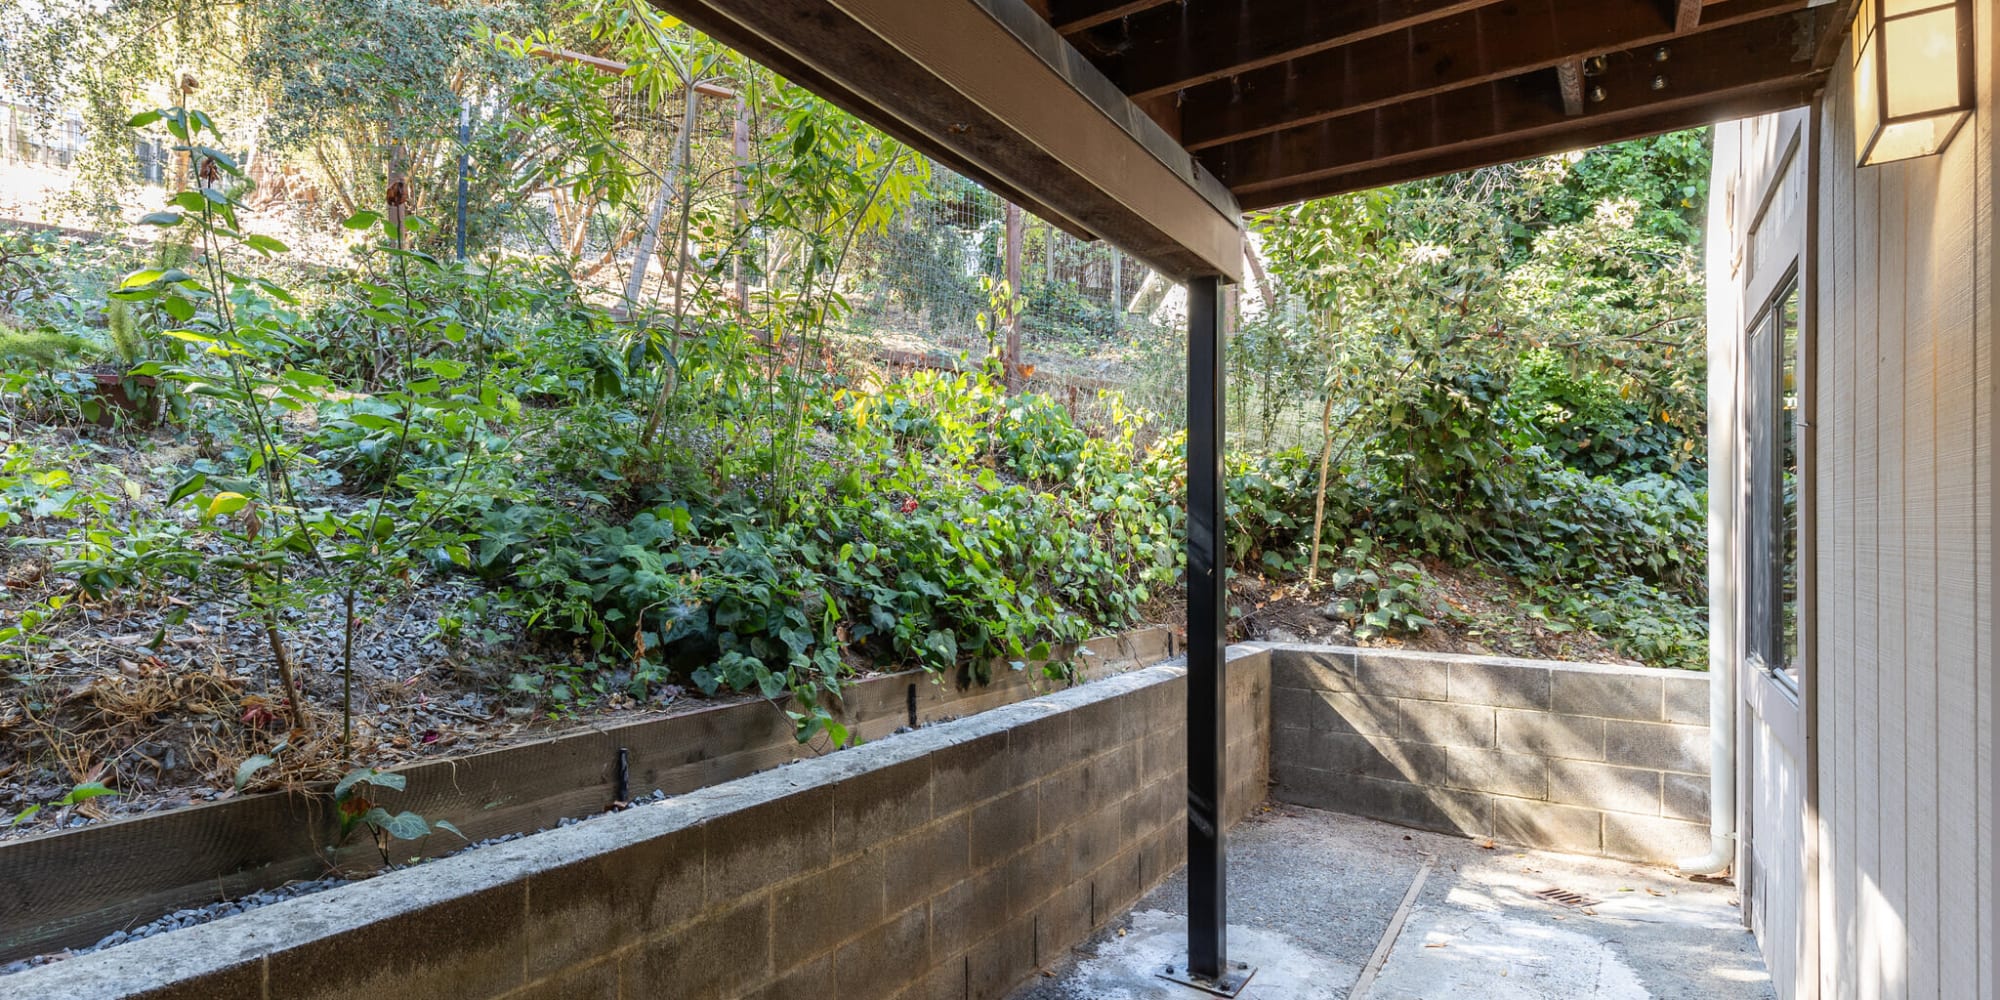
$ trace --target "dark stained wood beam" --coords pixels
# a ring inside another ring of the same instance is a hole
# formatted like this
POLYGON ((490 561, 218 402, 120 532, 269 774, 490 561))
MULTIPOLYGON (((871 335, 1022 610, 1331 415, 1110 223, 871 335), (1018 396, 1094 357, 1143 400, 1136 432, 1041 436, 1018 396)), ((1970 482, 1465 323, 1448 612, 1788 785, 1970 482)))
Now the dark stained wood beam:
MULTIPOLYGON (((1458 15, 1186 90, 1180 109, 1183 141, 1190 150, 1202 149, 1403 101, 1547 69, 1574 58, 1674 40, 1675 23, 1655 0, 1501 0, 1458 15)), ((1720 4, 1704 13, 1705 23, 1717 26, 1770 14, 1768 0, 1745 0, 1745 6, 1728 11, 1720 4)), ((1785 8, 1804 9, 1805 0, 1784 0, 1785 8)))
POLYGON ((1474 9, 1495 0, 1354 0, 1297 4, 1284 11, 1240 0, 1186 0, 1145 11, 1091 33, 1083 47, 1108 54, 1097 64, 1120 89, 1137 98, 1168 93, 1314 53, 1334 49, 1474 9))
POLYGON ((1415 159, 1290 182, 1244 194, 1240 199, 1245 212, 1267 209, 1307 200, 1380 187, 1708 125, 1721 121, 1770 113, 1805 105, 1824 83, 1825 73, 1817 70, 1809 76, 1776 82, 1767 88, 1749 90, 1714 104, 1677 107, 1631 118, 1586 119, 1570 131, 1532 135, 1450 149, 1415 159))
POLYGON ((1794 13, 1699 32, 1676 43, 1667 62, 1650 46, 1608 54, 1603 74, 1582 82, 1593 91, 1584 116, 1570 115, 1556 74, 1541 71, 1421 98, 1209 149, 1202 160, 1241 200, 1263 200, 1255 193, 1343 173, 1421 160, 1454 150, 1547 136, 1567 139, 1583 125, 1615 124, 1686 109, 1703 109, 1728 103, 1745 94, 1784 90, 1813 73, 1814 44, 1829 22, 1813 13, 1794 13))
POLYGON ((1099 75, 1024 0, 763 0, 651 0, 663 9, 1071 233, 1110 240, 1172 278, 1220 274, 1236 281, 1241 273, 1241 223, 1232 197, 1141 111, 1099 75))
POLYGON ((1062 34, 1071 34, 1082 31, 1174 2, 1174 0, 1047 0, 1047 20, 1062 34))
POLYGON ((1819 49, 1815 56, 1815 64, 1821 68, 1830 68, 1849 34, 1860 0, 1835 0, 1827 8, 1828 15, 1834 19, 1836 30, 1829 33, 1821 39, 1819 49))

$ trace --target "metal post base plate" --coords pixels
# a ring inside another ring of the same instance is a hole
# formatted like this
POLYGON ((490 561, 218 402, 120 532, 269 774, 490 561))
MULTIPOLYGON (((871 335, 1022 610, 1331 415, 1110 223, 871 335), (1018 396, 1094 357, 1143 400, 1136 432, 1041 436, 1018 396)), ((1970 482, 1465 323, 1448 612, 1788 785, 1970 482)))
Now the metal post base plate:
POLYGON ((1246 986, 1257 970, 1244 963, 1231 961, 1219 979, 1213 979, 1192 975, 1185 961, 1167 966, 1157 974, 1159 978, 1194 988, 1219 997, 1236 998, 1246 986))

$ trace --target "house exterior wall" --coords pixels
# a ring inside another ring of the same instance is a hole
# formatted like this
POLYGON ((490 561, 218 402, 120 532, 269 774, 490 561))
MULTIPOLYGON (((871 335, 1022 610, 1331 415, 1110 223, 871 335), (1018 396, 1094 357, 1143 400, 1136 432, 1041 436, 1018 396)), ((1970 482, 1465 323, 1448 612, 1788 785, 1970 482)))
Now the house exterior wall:
MULTIPOLYGON (((1809 176, 1801 363, 1808 446, 1803 468, 1804 732, 1788 769, 1783 734, 1768 732, 1751 696, 1737 703, 1745 905, 1783 996, 1996 998, 1993 723, 2000 686, 1994 651, 1993 451, 2000 429, 1994 377, 1996 243, 1992 208, 2000 191, 1994 168, 1996 5, 1975 3, 1979 106, 1972 120, 1940 155, 1863 169, 1856 168, 1851 50, 1842 53, 1821 101, 1799 118, 1809 176)), ((1712 392, 1722 393, 1711 430, 1713 461, 1741 473, 1730 402, 1742 399, 1733 369, 1746 325, 1761 303, 1743 269, 1755 251, 1750 222, 1784 154, 1787 116, 1769 116, 1719 127, 1711 213, 1710 296, 1712 392)), ((1717 580, 1717 656, 1741 656, 1736 617, 1744 530, 1739 495, 1726 488, 1711 495, 1726 521, 1717 533, 1717 580)))

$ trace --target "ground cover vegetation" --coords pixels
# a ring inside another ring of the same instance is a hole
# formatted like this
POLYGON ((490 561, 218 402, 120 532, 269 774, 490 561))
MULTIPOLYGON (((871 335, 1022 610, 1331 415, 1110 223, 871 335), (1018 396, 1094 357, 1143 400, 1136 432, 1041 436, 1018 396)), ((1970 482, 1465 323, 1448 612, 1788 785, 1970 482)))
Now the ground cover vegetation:
MULTIPOLYGON (((632 0, 466 4, 1 3, 9 86, 48 106, 89 108, 89 148, 68 208, 108 229, 96 236, 0 226, 0 811, 26 829, 155 804, 342 777, 343 829, 386 843, 439 825, 370 810, 360 792, 400 780, 376 767, 598 713, 667 710, 702 697, 761 697, 819 744, 848 742, 833 708, 859 673, 916 666, 972 683, 1005 669, 1074 676, 1060 650, 1095 633, 1177 618, 1185 482, 1176 325, 1127 316, 1046 280, 1009 288, 989 224, 956 225, 913 204, 993 197, 657 12, 632 0), (1021 316, 1081 354, 1120 356, 1124 391, 1024 392, 1000 345, 1021 316), (965 328, 967 348, 941 369, 884 371, 864 345, 888 302, 965 328), (124 159, 139 141, 170 151, 164 186, 134 186, 124 159), (119 57, 76 63, 78 31, 119 57), (116 208, 137 198, 151 213, 122 225, 116 208)), ((1229 351, 1234 404, 1228 491, 1239 627, 1246 635, 1335 634, 1344 639, 1594 655, 1698 668, 1704 640, 1701 292, 1697 259, 1706 139, 1684 134, 1289 208, 1252 219, 1259 267, 1229 351)))

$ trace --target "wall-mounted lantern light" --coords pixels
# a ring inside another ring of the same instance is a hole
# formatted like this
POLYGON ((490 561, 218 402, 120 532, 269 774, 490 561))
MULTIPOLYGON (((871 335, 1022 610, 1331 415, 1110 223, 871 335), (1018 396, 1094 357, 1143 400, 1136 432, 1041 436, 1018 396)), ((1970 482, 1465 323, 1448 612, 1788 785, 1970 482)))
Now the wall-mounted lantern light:
POLYGON ((1855 60, 1855 106, 1859 165, 1866 166, 1940 153, 1966 121, 1976 100, 1972 40, 1973 0, 1861 0, 1853 28, 1855 60))

